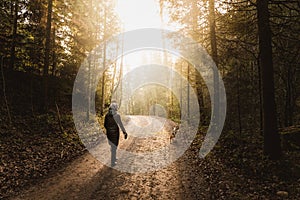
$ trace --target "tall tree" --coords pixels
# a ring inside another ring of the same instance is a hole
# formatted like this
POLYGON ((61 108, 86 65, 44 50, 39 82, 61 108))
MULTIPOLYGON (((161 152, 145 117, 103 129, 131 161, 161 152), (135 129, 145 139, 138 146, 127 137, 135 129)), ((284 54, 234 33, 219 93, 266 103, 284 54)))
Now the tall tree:
POLYGON ((105 83, 106 65, 107 64, 106 57, 106 41, 107 35, 106 31, 107 27, 106 25, 107 21, 107 9, 105 5, 104 10, 104 19, 103 40, 103 53, 102 57, 103 61, 103 66, 104 70, 102 76, 102 81, 101 85, 102 89, 101 90, 100 109, 100 113, 102 116, 104 112, 105 96, 105 83))
MULTIPOLYGON (((219 104, 219 88, 218 61, 217 45, 216 28, 215 6, 215 1, 213 0, 209 0, 209 19, 210 37, 211 55, 216 65, 216 67, 213 72, 214 86, 214 104, 217 105, 219 104)), ((213 118, 215 121, 215 123, 217 123, 219 118, 219 110, 218 106, 215 106, 214 109, 213 118)))
POLYGON ((47 109, 48 99, 48 76, 49 70, 50 58, 51 46, 50 48, 51 42, 51 34, 52 16, 52 10, 53 2, 52 0, 48 0, 47 18, 46 27, 46 35, 45 50, 44 67, 43 71, 44 79, 44 109, 47 109))
POLYGON ((17 38, 18 19, 18 12, 19 4, 18 0, 13 0, 15 1, 11 1, 11 13, 13 17, 12 32, 11 51, 10 64, 10 68, 13 69, 15 64, 15 60, 16 58, 15 53, 17 38))
POLYGON ((260 54, 259 54, 261 74, 262 79, 263 107, 263 122, 264 144, 264 151, 266 155, 273 159, 279 159, 281 152, 280 139, 278 131, 277 122, 277 118, 275 102, 274 81, 273 59, 272 56, 272 39, 269 19, 269 15, 268 0, 257 0, 257 10, 258 24, 259 44, 259 48, 260 54))
POLYGON ((44 76, 48 76, 49 70, 50 58, 51 46, 50 48, 51 42, 51 34, 52 16, 52 12, 53 0, 48 0, 47 18, 46 28, 46 32, 45 53, 44 64, 44 68, 43 72, 44 76))

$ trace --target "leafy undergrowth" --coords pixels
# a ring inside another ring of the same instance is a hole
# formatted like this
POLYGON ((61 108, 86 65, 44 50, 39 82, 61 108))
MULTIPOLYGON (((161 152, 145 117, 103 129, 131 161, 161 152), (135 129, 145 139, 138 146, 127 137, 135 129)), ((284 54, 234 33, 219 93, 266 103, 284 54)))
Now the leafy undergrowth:
MULTIPOLYGON (((213 151, 204 159, 199 162, 200 167, 202 167, 207 180, 210 184, 211 188, 211 194, 212 198, 221 199, 300 199, 300 156, 299 151, 292 149, 284 149, 282 159, 278 161, 274 161, 264 157, 262 152, 263 146, 263 138, 259 133, 253 132, 245 132, 241 135, 238 135, 232 131, 228 131, 223 133, 219 141, 213 151)), ((196 151, 201 143, 201 137, 203 141, 203 137, 199 136, 194 144, 196 151)))
MULTIPOLYGON (((0 146, 1 157, 0 166, 1 177, 0 180, 0 199, 14 195, 19 191, 37 182, 43 176, 67 163, 82 153, 83 148, 74 129, 70 115, 62 115, 62 119, 64 131, 62 134, 60 131, 58 121, 55 114, 50 113, 46 115, 39 115, 35 117, 21 116, 13 118, 14 123, 12 127, 8 127, 6 123, 1 123, 0 132, 1 141, 0 146)), ((1 121, 6 120, 2 118, 1 121)))

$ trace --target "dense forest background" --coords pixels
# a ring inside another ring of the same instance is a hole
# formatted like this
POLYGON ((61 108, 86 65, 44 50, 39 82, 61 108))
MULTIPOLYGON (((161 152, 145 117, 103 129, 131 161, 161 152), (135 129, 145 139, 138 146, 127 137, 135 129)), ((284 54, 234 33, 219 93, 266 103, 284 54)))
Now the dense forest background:
MULTIPOLYGON (((299 182, 300 117, 300 0, 159 0, 160 12, 162 16, 167 12, 170 17, 170 22, 180 24, 179 32, 191 37, 207 50, 217 65, 225 84, 228 107, 224 133, 213 154, 229 158, 225 163, 242 169, 250 176, 262 176, 272 179, 273 174, 268 175, 267 170, 274 170, 286 185, 290 184, 294 194, 299 194, 299 182)), ((27 177, 38 177, 48 173, 53 163, 57 167, 82 152, 83 147, 78 138, 72 122, 71 103, 73 82, 80 66, 91 50, 108 38, 122 32, 120 20, 114 11, 115 1, 101 0, 0 0, 0 42, 1 76, 0 84, 1 94, 0 101, 1 125, 0 129, 1 149, 0 173, 3 179, 0 183, 6 185, 0 190, 4 196, 16 191, 15 187, 30 182, 27 177), (46 144, 50 148, 44 149, 40 147, 46 144), (53 156, 46 156, 51 151, 53 156), (45 138, 37 140, 33 138, 45 138)), ((197 92, 202 109, 200 130, 206 130, 210 117, 210 105, 206 88, 192 66, 180 60, 173 66, 190 81, 197 92)), ((100 119, 110 101, 111 93, 118 84, 122 75, 122 61, 109 66, 98 86, 96 99, 100 119)), ((168 116, 176 121, 179 117, 178 102, 172 95, 167 96, 164 90, 150 87, 149 92, 137 95, 135 102, 141 106, 127 112, 134 114, 143 114, 142 110, 153 102, 155 98, 167 100, 168 116), (139 102, 142 95, 148 102, 139 102)), ((104 51, 102 58, 104 64, 111 62, 106 60, 104 51)))

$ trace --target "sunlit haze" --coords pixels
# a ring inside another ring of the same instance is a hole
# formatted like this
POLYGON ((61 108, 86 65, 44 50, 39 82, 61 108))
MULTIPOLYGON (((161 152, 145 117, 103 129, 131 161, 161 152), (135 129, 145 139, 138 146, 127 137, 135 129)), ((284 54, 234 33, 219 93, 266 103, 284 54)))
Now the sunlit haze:
MULTIPOLYGON (((162 20, 160 13, 160 9, 159 4, 157 0, 117 0, 116 6, 115 10, 120 19, 121 23, 122 30, 123 32, 144 28, 163 28, 171 30, 176 30, 176 27, 172 27, 167 24, 168 20, 168 16, 164 15, 162 20)), ((137 52, 131 54, 124 57, 124 67, 125 71, 130 70, 140 65, 154 63, 162 63, 158 60, 156 60, 148 54, 154 51, 141 51, 137 52)))
POLYGON ((162 28, 163 26, 162 21, 160 15, 160 11, 158 2, 155 0, 117 0, 116 11, 119 16, 122 23, 122 25, 123 31, 127 31, 142 28, 162 28))

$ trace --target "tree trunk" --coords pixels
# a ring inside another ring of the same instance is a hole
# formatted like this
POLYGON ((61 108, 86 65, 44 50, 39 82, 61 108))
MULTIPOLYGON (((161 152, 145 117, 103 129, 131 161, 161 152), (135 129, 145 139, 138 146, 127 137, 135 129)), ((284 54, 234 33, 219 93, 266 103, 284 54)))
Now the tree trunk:
POLYGON ((45 51, 44 65, 44 69, 43 72, 44 76, 48 76, 49 67, 50 59, 50 54, 51 46, 50 48, 51 42, 51 33, 52 15, 52 0, 48 0, 48 7, 47 16, 46 33, 45 51))
POLYGON ((260 59, 262 83, 263 112, 263 121, 264 143, 264 153, 272 159, 276 159, 280 158, 281 152, 280 139, 278 131, 277 122, 276 107, 275 103, 274 80, 273 61, 272 56, 272 46, 271 42, 272 40, 271 31, 269 23, 269 19, 268 0, 257 0, 258 24, 260 59))
POLYGON ((102 85, 101 90, 100 113, 101 117, 104 113, 105 96, 105 80, 106 64, 106 17, 107 17, 106 13, 106 9, 105 7, 104 22, 104 34, 103 38, 104 42, 103 51, 103 68, 104 70, 102 76, 102 85))
POLYGON ((50 48, 51 40, 51 33, 52 15, 52 0, 48 0, 48 8, 47 15, 46 34, 45 50, 44 67, 43 71, 44 79, 44 110, 47 110, 48 104, 48 78, 49 68, 50 58, 50 54, 51 46, 50 48))
POLYGON ((260 115, 260 132, 262 135, 263 131, 263 113, 262 98, 262 87, 261 72, 261 65, 259 59, 259 57, 257 62, 258 72, 258 83, 259 95, 260 115))
POLYGON ((57 62, 57 58, 55 49, 56 45, 55 42, 56 30, 54 25, 52 32, 52 66, 53 64, 52 69, 52 76, 55 76, 56 72, 57 62))
MULTIPOLYGON (((111 100, 114 93, 115 83, 116 74, 117 72, 116 73, 117 67, 117 62, 115 62, 113 66, 113 75, 112 80, 111 91, 110 98, 111 100)), ((118 56, 119 47, 119 43, 117 43, 116 52, 116 56, 118 56)))
POLYGON ((2 55, 1 60, 0 66, 1 68, 2 81, 3 89, 2 87, 3 91, 4 100, 7 112, 9 123, 10 127, 12 125, 12 121, 11 114, 9 107, 7 98, 6 93, 6 84, 4 74, 4 67, 3 69, 4 61, 3 63, 4 58, 2 55))
POLYGON ((100 101, 101 99, 100 104, 100 115, 102 116, 104 113, 105 95, 105 72, 107 71, 103 71, 102 79, 101 88, 101 97, 100 101))
POLYGON ((241 113, 241 106, 240 95, 241 97, 240 92, 240 75, 241 77, 240 71, 240 67, 242 66, 238 65, 238 68, 236 74, 237 72, 237 78, 236 76, 237 80, 237 102, 238 116, 238 120, 239 134, 242 135, 242 128, 241 113))
POLYGON ((210 33, 211 51, 212 57, 216 65, 218 66, 218 60, 217 47, 216 30, 215 10, 215 1, 213 0, 209 0, 209 19, 210 33))
MULTIPOLYGON (((216 30, 215 11, 215 1, 213 0, 209 0, 209 21, 210 33, 211 51, 211 55, 216 65, 216 67, 213 72, 214 76, 213 75, 214 87, 214 104, 217 105, 219 104, 219 83, 218 64, 217 44, 216 34, 216 30)), ((219 117, 219 110, 218 106, 216 106, 213 113, 212 114, 213 123, 217 125, 217 124, 219 117)))
POLYGON ((292 117, 293 115, 292 110, 292 81, 291 66, 287 66, 288 68, 287 72, 286 85, 285 102, 285 127, 291 126, 293 125, 293 121, 292 117))
POLYGON ((12 11, 13 17, 12 34, 11 51, 10 65, 10 69, 14 69, 15 65, 15 58, 16 60, 15 52, 17 36, 17 30, 18 14, 18 0, 15 0, 13 5, 13 0, 12 3, 12 11))

